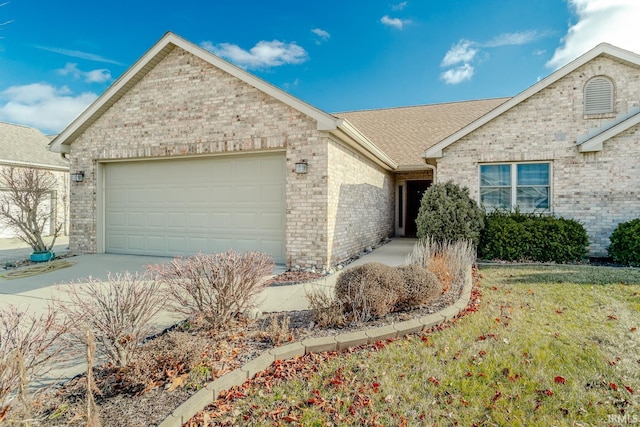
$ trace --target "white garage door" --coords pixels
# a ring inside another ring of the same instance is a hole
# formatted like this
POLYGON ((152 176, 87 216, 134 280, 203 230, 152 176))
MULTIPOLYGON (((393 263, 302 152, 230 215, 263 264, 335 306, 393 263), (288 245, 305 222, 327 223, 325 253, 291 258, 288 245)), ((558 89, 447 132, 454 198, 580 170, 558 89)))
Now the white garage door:
POLYGON ((105 164, 105 238, 106 252, 114 253, 169 256, 192 254, 198 252, 222 252, 232 248, 238 251, 258 251, 272 254, 278 263, 284 263, 285 243, 285 153, 267 154, 197 159, 163 160, 111 163, 105 164))

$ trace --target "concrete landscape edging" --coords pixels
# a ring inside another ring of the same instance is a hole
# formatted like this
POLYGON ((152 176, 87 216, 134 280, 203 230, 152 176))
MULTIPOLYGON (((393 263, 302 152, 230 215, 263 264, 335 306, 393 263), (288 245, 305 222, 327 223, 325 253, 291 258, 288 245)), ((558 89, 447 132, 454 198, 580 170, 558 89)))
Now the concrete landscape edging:
POLYGON ((450 320, 466 308, 471 298, 472 280, 471 269, 466 278, 461 295, 456 302, 437 313, 380 327, 330 336, 314 338, 306 338, 301 341, 266 350, 258 356, 239 368, 211 382, 176 408, 158 427, 180 427, 217 398, 221 392, 243 384, 248 379, 252 378, 258 373, 266 369, 277 360, 286 360, 302 356, 308 353, 331 351, 341 351, 350 348, 374 343, 376 341, 402 337, 414 333, 426 330, 450 320))

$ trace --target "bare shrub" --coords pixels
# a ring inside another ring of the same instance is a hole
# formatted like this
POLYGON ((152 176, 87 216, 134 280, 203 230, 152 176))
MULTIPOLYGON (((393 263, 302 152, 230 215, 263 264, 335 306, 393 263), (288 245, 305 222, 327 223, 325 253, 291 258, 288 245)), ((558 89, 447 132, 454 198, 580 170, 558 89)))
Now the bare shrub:
POLYGON ((158 281, 166 284, 173 301, 172 309, 189 316, 201 316, 214 328, 221 328, 237 315, 255 307, 254 298, 264 289, 266 277, 273 272, 274 264, 273 259, 267 254, 251 252, 241 254, 229 249, 226 253, 207 254, 199 253, 187 258, 176 258, 171 263, 150 266, 148 270, 155 274, 158 281))
POLYGON ((12 405, 11 398, 16 395, 19 399, 16 417, 21 418, 30 412, 31 399, 29 387, 32 381, 50 371, 52 363, 59 355, 62 349, 58 342, 66 326, 55 311, 50 306, 47 312, 40 315, 34 315, 20 310, 12 305, 0 309, 0 423, 6 417, 12 405))
POLYGON ((0 194, 0 219, 4 220, 7 226, 17 232, 17 237, 26 243, 35 251, 43 251, 50 250, 54 245, 57 237, 62 227, 62 223, 58 224, 50 224, 55 217, 54 211, 51 206, 47 206, 47 201, 51 202, 55 190, 57 186, 57 180, 51 172, 34 168, 26 168, 11 167, 7 168, 0 168, 0 184, 7 189, 0 194), (54 237, 49 245, 44 242, 43 237, 49 225, 53 228, 49 231, 54 237))
POLYGON ((412 251, 407 257, 407 263, 423 266, 433 272, 443 284, 443 292, 449 289, 452 283, 463 279, 475 261, 476 257, 476 252, 473 244, 469 241, 464 241, 444 242, 438 243, 430 239, 421 239, 414 247, 412 251))
POLYGON ((332 295, 328 294, 322 290, 314 290, 305 294, 309 302, 309 307, 314 321, 319 327, 336 326, 343 326, 345 323, 345 317, 342 311, 341 305, 334 299, 332 295))
POLYGON ((335 293, 336 300, 340 303, 343 312, 349 318, 357 322, 367 321, 373 317, 383 316, 393 311, 401 296, 402 279, 396 268, 379 263, 368 263, 344 271, 339 275, 336 282, 335 293))
POLYGON ((413 307, 425 304, 440 295, 441 291, 441 286, 440 282, 434 273, 423 267, 415 264, 403 266, 397 268, 402 278, 404 285, 404 292, 401 300, 396 308, 400 309, 404 306, 413 307))
POLYGON ((64 293, 68 302, 59 298, 54 302, 72 323, 71 335, 78 341, 86 345, 86 330, 91 329, 94 333, 100 354, 117 367, 123 367, 130 363, 143 339, 152 333, 152 321, 155 315, 164 308, 166 298, 159 283, 147 280, 145 275, 127 273, 123 274, 109 275, 105 282, 90 277, 86 284, 72 284, 65 287, 64 293))

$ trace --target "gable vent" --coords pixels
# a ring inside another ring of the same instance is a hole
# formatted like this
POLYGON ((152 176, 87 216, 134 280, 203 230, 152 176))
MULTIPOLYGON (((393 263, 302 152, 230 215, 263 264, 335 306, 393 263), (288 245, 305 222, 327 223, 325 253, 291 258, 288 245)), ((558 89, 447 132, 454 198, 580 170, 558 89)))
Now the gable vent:
POLYGON ((605 77, 598 76, 591 79, 585 84, 585 103, 584 114, 596 114, 609 113, 613 112, 613 84, 611 80, 605 77))

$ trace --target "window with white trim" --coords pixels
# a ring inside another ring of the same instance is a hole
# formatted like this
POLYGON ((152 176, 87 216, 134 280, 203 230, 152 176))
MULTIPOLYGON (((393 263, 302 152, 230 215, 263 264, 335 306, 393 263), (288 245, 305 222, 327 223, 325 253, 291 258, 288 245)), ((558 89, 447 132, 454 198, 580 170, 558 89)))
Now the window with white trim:
POLYGON ((480 165, 480 201, 488 211, 495 209, 513 210, 517 207, 522 212, 549 212, 551 208, 551 168, 549 162, 543 163, 509 163, 480 165))
POLYGON ((596 76, 587 81, 584 88, 584 114, 598 114, 613 113, 613 92, 614 94, 613 82, 608 77, 602 76, 596 76))

